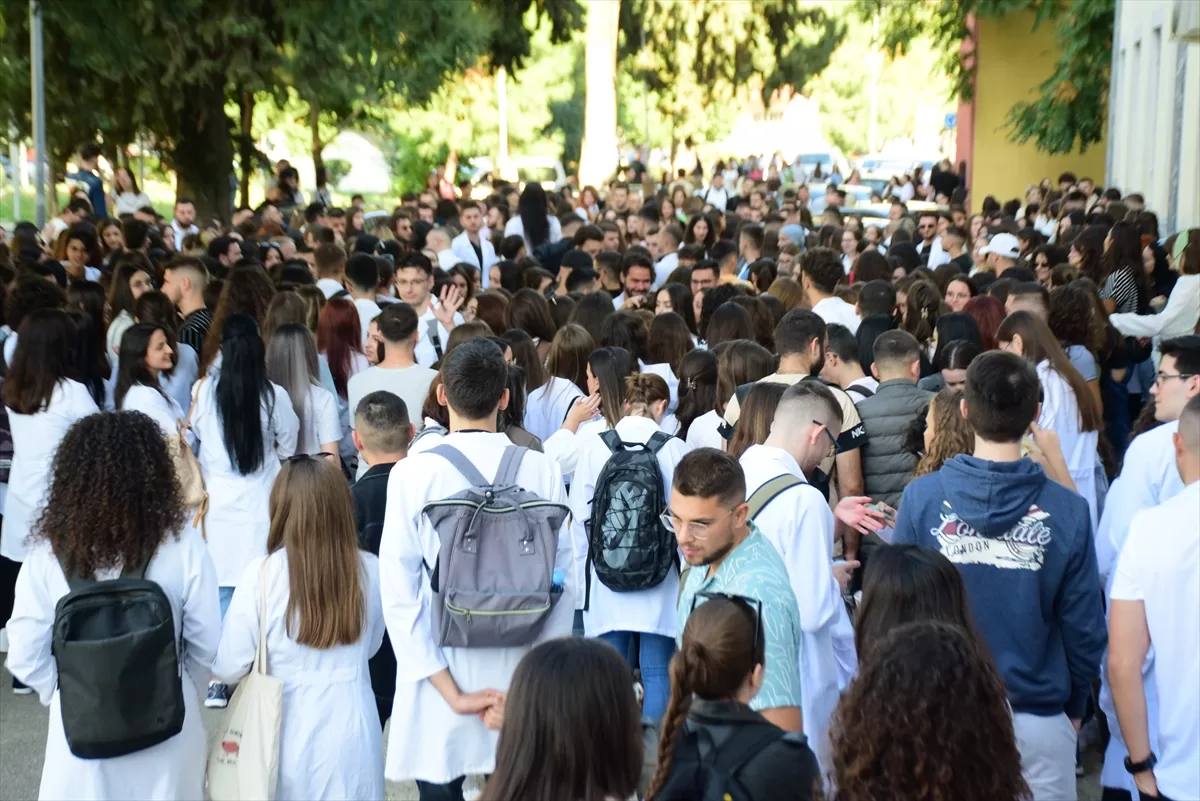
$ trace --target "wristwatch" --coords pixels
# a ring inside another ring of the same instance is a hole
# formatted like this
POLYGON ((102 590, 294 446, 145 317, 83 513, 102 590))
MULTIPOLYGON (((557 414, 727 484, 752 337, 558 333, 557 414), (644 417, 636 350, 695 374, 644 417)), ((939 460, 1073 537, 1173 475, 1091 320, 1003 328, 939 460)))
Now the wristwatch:
POLYGON ((1135 763, 1131 761, 1128 755, 1124 758, 1124 768, 1129 774, 1134 775, 1145 772, 1152 771, 1157 763, 1157 756, 1151 751, 1149 755, 1145 760, 1135 763))

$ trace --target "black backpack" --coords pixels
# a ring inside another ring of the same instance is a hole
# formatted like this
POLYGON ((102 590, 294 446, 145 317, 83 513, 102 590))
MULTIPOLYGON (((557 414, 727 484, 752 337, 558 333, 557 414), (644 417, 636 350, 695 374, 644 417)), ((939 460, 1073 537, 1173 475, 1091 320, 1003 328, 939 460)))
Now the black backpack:
POLYGON ((767 722, 739 726, 730 738, 717 749, 707 728, 693 726, 689 720, 681 729, 675 747, 670 774, 654 801, 767 801, 751 795, 736 776, 743 766, 765 749, 786 736, 785 732, 767 722))
MULTIPOLYGON (((623 592, 641 590, 656 586, 664 580, 673 566, 678 568, 675 537, 663 524, 660 517, 666 506, 662 477, 656 454, 672 438, 664 432, 656 432, 646 444, 623 442, 617 432, 610 430, 601 435, 602 440, 612 453, 598 477, 593 498, 591 519, 588 523, 589 559, 600 582, 613 591, 623 592)), ((587 574, 589 596, 591 570, 587 574)))
POLYGON ((52 637, 52 652, 56 661, 63 728, 71 753, 82 759, 112 758, 143 750, 171 738, 182 730, 185 713, 181 668, 177 652, 172 606, 160 585, 144 578, 146 566, 122 571, 120 578, 109 580, 81 579, 72 568, 62 565, 71 591, 57 602, 52 637))

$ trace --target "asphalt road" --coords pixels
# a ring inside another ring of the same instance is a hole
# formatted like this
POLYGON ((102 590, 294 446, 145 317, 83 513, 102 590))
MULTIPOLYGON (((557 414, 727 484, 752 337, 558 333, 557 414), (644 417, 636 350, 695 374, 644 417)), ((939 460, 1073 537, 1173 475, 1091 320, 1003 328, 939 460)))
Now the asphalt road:
MULTIPOLYGON (((37 798, 43 762, 48 713, 35 696, 14 696, 10 690, 9 677, 6 671, 0 670, 0 801, 24 801, 37 798)), ((1088 752, 1083 759, 1088 774, 1079 780, 1079 801, 1100 801, 1099 777, 1101 758, 1099 754, 1088 752)), ((400 783, 388 782, 386 798, 390 801, 414 801, 418 798, 415 784, 408 782, 400 783)), ((213 737, 222 712, 205 710, 204 715, 206 727, 213 737)), ((472 781, 468 786, 479 787, 478 782, 472 781)))

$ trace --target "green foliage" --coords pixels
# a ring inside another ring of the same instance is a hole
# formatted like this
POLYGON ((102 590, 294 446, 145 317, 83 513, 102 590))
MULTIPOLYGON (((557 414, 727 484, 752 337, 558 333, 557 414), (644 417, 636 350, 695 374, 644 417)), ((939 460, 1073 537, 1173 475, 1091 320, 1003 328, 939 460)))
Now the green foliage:
POLYGON ((953 95, 968 102, 973 97, 975 62, 960 56, 960 45, 972 36, 966 22, 969 15, 996 18, 1015 12, 1031 12, 1035 15, 1034 28, 1052 21, 1061 50, 1052 75, 1040 87, 1040 96, 1033 102, 1018 102, 1010 111, 1008 125, 1014 139, 1021 142, 1032 140, 1039 149, 1052 154, 1067 153, 1078 147, 1082 151, 1103 141, 1114 24, 1114 0, 913 0, 909 3, 886 0, 855 0, 855 10, 864 22, 878 21, 878 42, 892 55, 906 51, 919 35, 929 36, 940 51, 939 68, 951 78, 953 95))
POLYGON ((680 13, 680 4, 666 0, 624 0, 621 12, 622 43, 618 54, 630 77, 648 87, 660 113, 669 120, 677 140, 692 135, 712 141, 712 127, 727 128, 731 120, 714 120, 713 109, 736 108, 740 90, 756 84, 766 102, 777 89, 788 85, 800 93, 827 65, 846 33, 845 25, 823 8, 800 4, 799 0, 749 0, 745 2, 698 0, 688 5, 688 13, 680 13))

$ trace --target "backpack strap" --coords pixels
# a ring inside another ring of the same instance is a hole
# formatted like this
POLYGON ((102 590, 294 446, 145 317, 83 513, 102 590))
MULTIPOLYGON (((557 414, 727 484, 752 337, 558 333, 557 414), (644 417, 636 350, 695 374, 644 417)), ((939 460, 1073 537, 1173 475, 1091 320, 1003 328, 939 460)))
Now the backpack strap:
POLYGON ((329 300, 345 298, 349 296, 349 292, 344 288, 342 288, 330 296, 329 300))
POLYGON ((525 454, 529 449, 525 447, 514 445, 510 445, 505 448, 493 485, 499 487, 508 487, 516 485, 520 464, 525 454))
POLYGON ((771 479, 754 492, 747 501, 748 507, 748 519, 754 520, 761 511, 780 494, 793 487, 805 483, 798 478, 790 474, 784 474, 771 479))
MULTIPOLYGON (((70 591, 74 592, 97 582, 96 578, 82 578, 76 569, 66 561, 64 557, 57 557, 68 584, 70 591)), ((123 567, 119 577, 124 578, 143 579, 147 568, 149 559, 140 565, 130 568, 123 567)), ((154 558, 152 553, 150 558, 154 558)))
POLYGON ((409 444, 410 448, 421 439, 428 434, 438 434, 444 437, 449 433, 448 429, 440 425, 435 424, 431 425, 426 425, 412 440, 409 444))
POLYGON ((875 393, 868 388, 860 385, 852 385, 844 390, 847 394, 852 393, 858 394, 862 398, 864 399, 872 397, 875 393))
POLYGON ((615 452, 623 443, 618 433, 614 429, 610 429, 600 435, 601 440, 608 448, 611 452, 615 452))
POLYGON ((433 345, 438 361, 443 357, 443 350, 438 328, 439 324, 437 318, 432 318, 427 321, 426 325, 427 333, 433 345))
POLYGON ((784 736, 783 731, 768 723, 760 725, 742 727, 737 734, 724 743, 717 751, 712 763, 713 771, 716 775, 724 778, 726 782, 737 781, 734 774, 756 755, 784 736))
POLYGON ((656 454, 673 438, 672 435, 659 431, 654 433, 645 446, 651 453, 656 454))
POLYGON ((450 463, 456 469, 475 487, 482 487, 491 486, 492 482, 485 478, 474 464, 470 461, 458 450, 452 446, 444 444, 440 444, 426 452, 439 455, 450 463))

